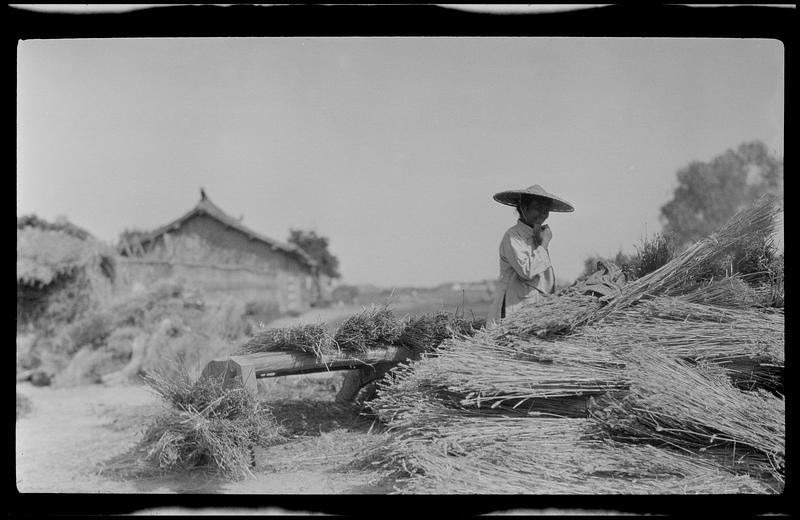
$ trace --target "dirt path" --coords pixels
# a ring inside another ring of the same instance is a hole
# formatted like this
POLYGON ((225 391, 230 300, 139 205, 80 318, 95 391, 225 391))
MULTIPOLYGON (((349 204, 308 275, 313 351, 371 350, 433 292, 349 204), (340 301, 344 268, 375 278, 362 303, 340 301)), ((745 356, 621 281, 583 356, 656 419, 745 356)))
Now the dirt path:
POLYGON ((377 484, 377 475, 369 472, 341 471, 339 459, 323 449, 314 464, 309 465, 306 461, 314 459, 314 448, 320 449, 320 441, 298 441, 303 449, 295 449, 291 443, 259 453, 255 478, 237 482, 229 482, 202 476, 183 475, 179 478, 162 478, 131 480, 121 480, 96 474, 101 463, 125 452, 135 444, 142 426, 162 409, 159 401, 143 385, 107 388, 97 385, 60 389, 37 387, 24 383, 17 385, 17 391, 31 399, 31 410, 16 422, 16 482, 19 492, 78 493, 151 493, 322 494, 381 493, 389 490, 377 484), (268 463, 270 456, 275 462, 275 453, 284 453, 282 465, 268 463), (297 465, 292 462, 293 454, 298 454, 297 465))

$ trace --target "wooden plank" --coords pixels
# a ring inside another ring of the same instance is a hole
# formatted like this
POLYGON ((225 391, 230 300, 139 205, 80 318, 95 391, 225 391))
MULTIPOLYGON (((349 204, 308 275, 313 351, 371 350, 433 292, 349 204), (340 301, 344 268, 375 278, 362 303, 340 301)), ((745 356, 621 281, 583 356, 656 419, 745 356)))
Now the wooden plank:
POLYGON ((221 358, 210 361, 202 371, 201 378, 214 377, 218 377, 222 379, 223 385, 225 385, 232 381, 236 376, 240 375, 240 371, 238 365, 231 363, 228 358, 221 358))
POLYGON ((412 351, 401 347, 388 347, 384 349, 373 349, 357 356, 346 354, 327 355, 317 358, 314 354, 295 351, 274 351, 243 356, 232 356, 228 359, 242 366, 247 365, 253 366, 257 378, 272 377, 284 375, 352 369, 384 362, 397 362, 412 357, 412 351))
POLYGON ((385 348, 373 349, 357 356, 345 353, 332 355, 327 355, 317 358, 314 354, 296 351, 281 350, 215 359, 208 363, 202 372, 202 377, 215 376, 223 376, 223 384, 227 384, 237 376, 240 376, 246 388, 254 394, 257 390, 257 379, 271 377, 340 370, 345 370, 380 364, 393 364, 412 357, 415 353, 403 347, 391 346, 385 348))

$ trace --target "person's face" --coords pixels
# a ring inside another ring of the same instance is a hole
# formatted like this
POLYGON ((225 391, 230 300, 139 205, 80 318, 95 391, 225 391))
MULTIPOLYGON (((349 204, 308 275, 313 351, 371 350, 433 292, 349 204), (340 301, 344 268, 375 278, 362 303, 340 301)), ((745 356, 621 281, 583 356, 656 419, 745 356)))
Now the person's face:
POLYGON ((542 225, 549 216, 549 205, 536 199, 531 199, 524 207, 524 214, 526 218, 526 223, 533 227, 542 225))

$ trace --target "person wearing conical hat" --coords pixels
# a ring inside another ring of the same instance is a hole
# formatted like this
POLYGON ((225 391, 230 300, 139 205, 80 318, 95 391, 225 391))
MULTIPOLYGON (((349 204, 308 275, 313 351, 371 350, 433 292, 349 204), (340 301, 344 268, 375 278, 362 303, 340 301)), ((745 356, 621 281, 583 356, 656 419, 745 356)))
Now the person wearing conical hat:
POLYGON ((551 228, 545 223, 551 212, 571 212, 575 209, 569 202, 546 191, 539 185, 534 185, 524 189, 503 191, 495 194, 492 199, 502 204, 516 207, 518 219, 517 223, 505 232, 499 246, 500 276, 491 305, 487 313, 486 325, 491 326, 512 313, 525 303, 540 300, 544 295, 555 293, 555 275, 549 254, 549 247, 552 236, 551 228))

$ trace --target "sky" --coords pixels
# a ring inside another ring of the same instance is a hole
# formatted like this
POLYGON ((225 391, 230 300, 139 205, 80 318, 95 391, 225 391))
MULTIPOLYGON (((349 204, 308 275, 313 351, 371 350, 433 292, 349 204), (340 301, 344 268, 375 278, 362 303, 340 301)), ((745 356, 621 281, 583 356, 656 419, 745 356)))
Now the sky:
POLYGON ((505 230, 517 221, 514 209, 492 201, 493 193, 537 184, 575 205, 575 213, 551 213, 551 256, 557 277, 569 281, 578 276, 588 255, 614 256, 619 249, 631 254, 642 239, 660 230, 659 208, 673 196, 677 171, 693 161, 706 161, 746 141, 762 140, 776 156, 783 157, 784 49, 780 41, 747 39, 403 37, 266 38, 25 40, 18 44, 18 130, 17 215, 33 213, 50 221, 61 215, 105 241, 113 243, 124 229, 153 229, 180 217, 198 203, 200 186, 214 203, 258 233, 285 241, 291 229, 312 229, 330 239, 330 251, 339 258, 343 283, 385 286, 429 286, 447 282, 493 279, 499 275, 498 244, 505 230))

